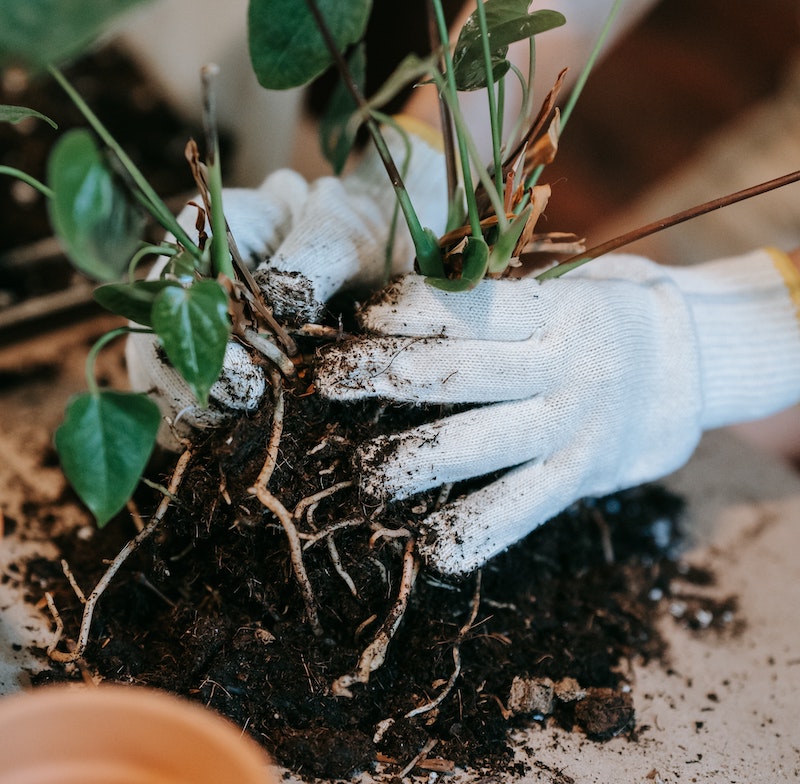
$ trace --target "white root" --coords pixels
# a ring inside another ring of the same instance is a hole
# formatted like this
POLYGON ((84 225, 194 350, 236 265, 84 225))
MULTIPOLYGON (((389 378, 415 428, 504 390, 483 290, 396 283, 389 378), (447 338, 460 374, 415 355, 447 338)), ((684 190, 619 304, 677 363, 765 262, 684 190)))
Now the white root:
POLYGON ((276 366, 284 376, 291 377, 295 375, 295 368, 294 364, 288 356, 274 343, 267 337, 248 327, 244 331, 244 337, 251 346, 276 366))
POLYGON ((51 658, 55 658, 52 654, 57 653, 56 649, 62 637, 64 628, 64 624, 51 593, 49 591, 45 593, 46 602, 55 623, 55 628, 53 640, 47 647, 46 652, 51 658))
POLYGON ((69 583, 80 602, 84 605, 86 604, 86 598, 82 590, 78 584, 72 572, 66 559, 61 559, 61 564, 62 570, 69 583))
POLYGON ((280 500, 266 488, 277 465, 278 453, 282 434, 285 408, 282 381, 279 373, 273 369, 270 374, 274 396, 273 425, 267 449, 265 461, 254 486, 248 489, 249 494, 256 496, 263 506, 277 518, 283 528, 287 538, 292 566, 302 594, 309 622, 315 635, 321 636, 323 630, 318 616, 316 600, 303 560, 301 540, 294 522, 293 516, 280 500))
POLYGON ((461 656, 460 647, 464 638, 475 622, 480 604, 482 571, 476 572, 476 582, 472 600, 470 616, 459 632, 453 647, 454 669, 442 690, 433 700, 408 712, 404 717, 408 719, 431 711, 438 707, 452 691, 461 672, 461 656))
POLYGON ((339 553, 333 538, 327 538, 327 545, 330 557, 334 568, 337 573, 345 583, 353 596, 358 600, 359 597, 357 588, 353 580, 342 564, 339 553))
POLYGON ((356 519, 354 520, 344 520, 336 522, 313 534, 300 534, 301 538, 305 539, 304 550, 309 548, 321 540, 328 538, 335 532, 344 528, 359 527, 365 524, 363 519, 356 519))
POLYGON ((369 681, 370 674, 376 670, 384 663, 388 647, 404 616, 419 568, 419 561, 414 552, 414 539, 409 539, 405 547, 401 580, 396 601, 372 641, 362 653, 355 670, 338 678, 332 685, 331 690, 336 697, 352 697, 351 687, 357 684, 363 684, 369 681))
POLYGON ((339 491, 353 486, 353 480, 346 480, 319 491, 300 500, 295 507, 293 511, 293 517, 298 523, 308 509, 315 506, 322 500, 334 494, 339 491))
POLYGON ((175 495, 182 481, 191 457, 190 449, 186 449, 179 457, 168 487, 152 519, 133 539, 129 540, 109 565, 106 571, 85 601, 83 614, 77 644, 74 650, 68 653, 57 650, 55 646, 47 652, 53 660, 62 663, 74 662, 82 656, 88 643, 94 610, 98 601, 122 565, 160 525, 167 511, 171 500, 175 495))
POLYGON ((315 596, 304 564, 302 552, 302 542, 293 521, 292 515, 279 499, 263 486, 254 486, 248 490, 278 519, 283 528, 287 538, 292 566, 305 604, 308 620, 315 635, 322 636, 323 630, 318 615, 315 596))
POLYGON ((429 738, 428 740, 420 751, 406 766, 398 775, 397 779, 404 780, 419 763, 426 758, 439 741, 435 738, 429 738))
POLYGON ((255 484, 256 487, 266 488, 277 465, 278 453, 282 436, 285 408, 282 379, 277 370, 273 369, 270 373, 270 379, 273 390, 273 414, 272 429, 267 447, 266 458, 255 484))
POLYGON ((405 528, 392 529, 383 527, 380 527, 374 531, 369 540, 369 547, 373 549, 378 539, 383 538, 387 538, 391 539, 396 538, 402 538, 411 537, 411 531, 405 528))

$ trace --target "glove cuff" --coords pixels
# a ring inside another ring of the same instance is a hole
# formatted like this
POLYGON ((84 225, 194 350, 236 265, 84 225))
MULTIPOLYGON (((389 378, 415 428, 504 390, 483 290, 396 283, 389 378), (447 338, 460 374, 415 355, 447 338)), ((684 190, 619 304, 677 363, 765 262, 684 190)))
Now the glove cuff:
POLYGON ((700 424, 704 430, 761 418, 777 412, 797 402, 800 397, 800 273, 785 254, 773 249, 761 249, 743 256, 719 260, 687 268, 666 268, 686 298, 696 330, 699 350, 703 407, 700 424))

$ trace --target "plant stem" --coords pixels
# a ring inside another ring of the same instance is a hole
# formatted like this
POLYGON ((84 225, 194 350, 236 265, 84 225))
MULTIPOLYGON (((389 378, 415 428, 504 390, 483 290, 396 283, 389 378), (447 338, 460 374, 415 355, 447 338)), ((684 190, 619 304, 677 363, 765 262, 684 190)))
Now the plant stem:
POLYGON ((701 204, 653 222, 614 238, 566 260, 536 276, 537 281, 556 278, 598 257, 658 232, 699 216, 787 185, 800 181, 800 170, 701 204))
MULTIPOLYGON (((536 69, 536 47, 535 36, 531 36, 529 40, 528 73, 528 78, 520 80, 523 86, 523 97, 521 111, 521 119, 523 125, 530 116, 532 108, 533 92, 532 86, 534 82, 536 69)), ((512 143, 516 142, 516 136, 512 141, 512 143)))
POLYGON ((476 13, 478 24, 481 34, 481 40, 487 86, 486 85, 489 112, 492 143, 493 163, 497 190, 500 195, 503 191, 503 179, 501 145, 501 133, 496 96, 494 88, 488 28, 483 0, 476 0, 476 13))
POLYGON ((368 131, 384 165, 408 226, 414 245, 420 267, 424 270, 432 270, 424 274, 444 274, 439 247, 431 233, 424 230, 414 209, 407 191, 380 130, 361 91, 355 82, 344 58, 337 47, 326 21, 315 0, 306 0, 307 6, 315 19, 318 28, 347 88, 360 110, 368 131))
MULTIPOLYGON (((442 48, 445 67, 445 83, 440 89, 441 93, 446 96, 448 103, 456 124, 456 133, 459 155, 461 162, 461 172, 467 199, 468 218, 473 236, 477 238, 482 237, 480 226, 480 219, 474 197, 474 187, 472 177, 470 161, 464 130, 465 126, 458 110, 458 102, 455 78, 449 44, 449 35, 441 0, 434 0, 433 5, 442 48)), ((493 190, 492 186, 486 190, 493 190)), ((438 85, 442 80, 437 80, 438 85)))
POLYGON ((43 183, 25 172, 13 167, 0 165, 0 175, 8 175, 16 178, 24 182, 34 188, 48 198, 53 198, 53 191, 43 183))
POLYGON ((155 219, 166 229, 172 233, 194 258, 199 259, 202 255, 200 250, 184 230, 133 162, 78 93, 55 66, 49 66, 49 71, 70 98, 103 141, 114 153, 139 190, 138 197, 155 219))
POLYGON ((201 76, 203 103, 203 122, 206 139, 206 147, 210 209, 211 236, 210 255, 213 275, 223 274, 232 280, 236 279, 228 245, 226 221, 223 208, 221 167, 219 155, 219 138, 217 128, 214 83, 219 71, 216 65, 210 64, 202 67, 201 76))
MULTIPOLYGON (((473 139, 469 133, 467 125, 456 98, 454 103, 449 104, 457 130, 457 134, 466 151, 467 168, 470 160, 475 161, 478 177, 490 200, 502 232, 507 228, 508 222, 501 197, 497 192, 485 166, 481 162, 481 157, 473 139)), ((440 73, 432 76, 448 102, 452 100, 448 94, 440 73)), ((475 193, 472 189, 472 178, 465 178, 464 186, 468 193, 467 200, 468 208, 470 203, 469 194, 475 193)), ((480 222, 480 214, 477 218, 480 222)))
MULTIPOLYGON (((455 162, 455 147, 453 137, 452 117, 447 103, 443 98, 437 87, 440 122, 445 156, 448 191, 448 204, 452 204, 456 196, 458 184, 458 180, 455 162)), ((442 47, 437 32, 437 25, 432 0, 426 0, 426 6, 428 22, 428 31, 430 48, 433 53, 442 47)), ((439 55, 439 65, 442 72, 445 66, 443 54, 439 55)))
POLYGON ((100 337, 94 344, 88 353, 85 368, 85 374, 88 391, 93 395, 99 394, 99 388, 95 376, 94 369, 97 356, 102 348, 114 339, 132 331, 145 332, 150 332, 150 330, 133 330, 129 327, 120 327, 109 332, 100 337))
POLYGON ((141 260, 150 255, 161 255, 171 257, 177 255, 178 251, 176 247, 168 245, 160 245, 144 244, 133 256, 130 261, 128 267, 128 278, 133 282, 136 268, 141 260))
MULTIPOLYGON (((388 234, 384 250, 384 267, 383 284, 388 284, 392 274, 392 257, 400 211, 400 202, 395 201, 392 212, 388 234)), ((404 142, 405 156, 402 165, 401 177, 406 177, 411 160, 412 150, 408 135, 400 128, 398 123, 391 117, 377 111, 373 111, 374 116, 381 124, 394 126, 404 142)))

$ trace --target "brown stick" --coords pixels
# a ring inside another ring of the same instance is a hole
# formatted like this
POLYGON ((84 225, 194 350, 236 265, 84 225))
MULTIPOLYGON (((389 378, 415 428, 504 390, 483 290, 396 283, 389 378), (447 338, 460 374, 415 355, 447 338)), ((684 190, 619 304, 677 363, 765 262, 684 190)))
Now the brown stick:
POLYGON ((795 182, 800 181, 800 170, 788 174, 684 210, 673 215, 653 222, 607 241, 584 252, 563 261, 537 276, 537 280, 544 280, 558 277, 600 256, 644 238, 665 229, 694 218, 795 182))

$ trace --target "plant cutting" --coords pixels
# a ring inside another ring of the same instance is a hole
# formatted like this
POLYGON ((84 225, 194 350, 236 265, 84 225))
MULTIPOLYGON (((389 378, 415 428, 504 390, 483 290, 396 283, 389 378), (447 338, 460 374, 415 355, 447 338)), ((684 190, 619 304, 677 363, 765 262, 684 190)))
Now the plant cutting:
MULTIPOLYGON (((408 504, 387 510, 377 505, 366 514, 360 506, 347 459, 355 439, 331 415, 343 409, 313 409, 320 402, 311 396, 311 410, 304 411, 292 379, 305 373, 308 352, 322 339, 337 335, 338 329, 299 329, 294 336, 276 330, 271 340, 260 331, 270 319, 269 302, 261 302, 261 286, 249 284, 247 265, 238 263, 223 220, 224 212, 212 132, 207 176, 192 149, 189 154, 203 198, 196 215, 210 216, 211 240, 192 239, 184 226, 168 218, 115 149, 111 140, 104 139, 124 168, 117 174, 134 182, 135 202, 149 206, 178 240, 166 248, 165 278, 102 289, 99 298, 160 336, 158 343, 203 408, 221 367, 223 371, 230 333, 276 360, 267 370, 271 402, 255 415, 186 448, 152 519, 125 548, 87 598, 78 640, 72 650, 53 647, 52 655, 66 663, 84 656, 90 643, 92 614, 103 591, 130 554, 162 527, 170 512, 169 537, 154 550, 155 559, 172 564, 163 571, 175 570, 186 547, 199 551, 219 527, 232 529, 240 539, 269 559, 277 538, 257 539, 265 519, 278 521, 280 538, 296 581, 279 587, 279 596, 296 590, 301 597, 307 628, 323 648, 347 602, 348 620, 361 616, 353 636, 361 650, 359 656, 326 679, 324 698, 357 700, 372 684, 373 674, 385 664, 390 644, 420 589, 419 541, 413 523, 427 518, 445 499, 440 493, 416 487, 408 504), (289 462, 291 482, 279 478, 282 463, 303 430, 312 434, 312 445, 294 454, 289 462), (198 484, 206 480, 202 499, 185 510, 180 488, 188 476, 195 481, 192 492, 199 499, 198 484), (366 582, 378 580, 383 600, 366 599, 366 582), (374 574, 355 572, 353 558, 371 559, 374 574), (200 344, 215 347, 214 362, 200 353, 200 344), (310 458, 314 468, 309 476, 298 467, 310 458), (293 347, 294 340, 305 341, 305 355, 293 347), (189 325, 176 336, 172 330, 174 324, 189 325), (196 515, 197 508, 204 510, 198 532, 196 515), (343 511, 354 501, 352 516, 343 511), (218 465, 214 456, 225 456, 218 465)), ((495 162, 496 179, 482 171, 482 190, 468 189, 465 227, 435 245, 413 212, 414 206, 398 176, 404 165, 389 167, 390 180, 409 219, 419 267, 431 283, 412 281, 391 292, 390 311, 410 287, 435 296, 479 294, 487 289, 478 285, 485 272, 501 276, 523 235, 530 239, 534 210, 543 208, 541 193, 526 189, 528 155, 520 153, 506 172, 503 159, 495 162), (481 200, 502 206, 489 219, 480 212, 481 200)), ((461 606, 468 611, 451 639, 453 666, 446 668, 444 683, 430 689, 433 695, 415 698, 403 717, 418 728, 439 715, 443 704, 452 698, 462 671, 462 648, 475 623, 487 586, 477 576, 461 606)), ((261 656, 267 658, 281 614, 278 597, 267 599, 261 576, 245 583, 253 601, 262 607, 257 621, 246 621, 247 645, 261 644, 261 656)), ((379 302, 367 312, 367 324, 402 339, 383 344, 384 354, 372 351, 367 376, 382 377, 381 369, 401 365, 409 343, 416 343, 418 335, 395 332, 379 302)), ((76 409, 100 433, 121 427, 119 411, 130 411, 95 387, 83 409, 76 409)), ((492 56, 488 20, 479 10, 471 24, 481 34, 465 41, 478 40, 485 75, 492 56)), ((104 522, 126 503, 125 496, 95 505, 98 522, 104 522)), ((448 105, 456 120, 459 153, 469 152, 470 143, 452 97, 448 105)), ((69 423, 59 436, 61 457, 69 453, 75 432, 82 441, 81 428, 69 423)), ((414 322, 425 332, 426 310, 416 311, 416 296, 398 312, 414 314, 414 322)), ((452 64, 441 78, 434 69, 430 76, 444 95, 455 69, 452 64)), ((383 415, 382 404, 361 409, 391 429, 392 419, 383 415)), ((82 141, 75 148, 87 151, 84 171, 92 171, 99 155, 82 141)), ((241 542, 231 542, 229 554, 220 549, 217 558, 226 565, 241 542)), ((150 406, 147 431, 152 443, 157 423, 150 406)), ((97 445, 102 453, 116 439, 107 437, 97 445)), ((139 464, 146 450, 130 447, 125 450, 137 455, 139 464)), ((544 147, 553 153, 554 125, 544 147)), ((300 395, 310 391, 306 382, 300 381, 300 395)), ((533 173, 543 160, 533 156, 533 173)), ((328 380, 334 366, 327 354, 328 380)), ((103 137, 102 126, 93 119, 96 131, 103 137)), ((491 72, 503 70, 503 57, 491 72)), ((459 338, 448 323, 448 336, 459 338)), ((381 737, 391 737, 388 723, 381 737)), ((463 422, 462 431, 477 425, 463 422)), ((476 64, 465 55, 460 62, 476 64)), ((475 299, 461 300, 470 308, 475 299)), ((359 440, 375 435, 368 430, 359 440)), ((540 141, 534 132, 528 142, 540 141)), ((469 168, 462 154, 462 169, 469 168)))

